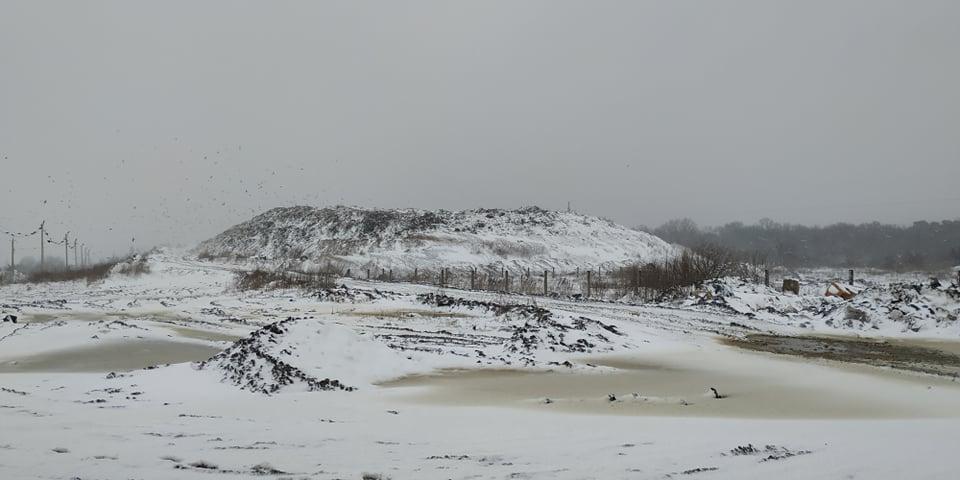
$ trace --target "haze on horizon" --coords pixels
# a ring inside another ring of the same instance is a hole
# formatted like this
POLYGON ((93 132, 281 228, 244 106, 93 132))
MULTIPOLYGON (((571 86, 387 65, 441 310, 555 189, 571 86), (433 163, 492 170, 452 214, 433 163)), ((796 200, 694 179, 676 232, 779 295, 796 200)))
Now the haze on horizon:
MULTIPOLYGON (((54 235, 73 230, 100 256, 166 243, 191 245, 271 207, 297 204, 460 209, 536 205, 604 216, 628 225, 653 225, 681 216, 707 225, 764 218, 800 223, 937 220, 960 217, 960 54, 960 3, 948 0, 657 2, 490 1, 484 2, 41 2, 13 0, 0 8, 0 230, 32 231, 45 218, 54 235)), ((30 241, 21 255, 35 254, 30 241)))

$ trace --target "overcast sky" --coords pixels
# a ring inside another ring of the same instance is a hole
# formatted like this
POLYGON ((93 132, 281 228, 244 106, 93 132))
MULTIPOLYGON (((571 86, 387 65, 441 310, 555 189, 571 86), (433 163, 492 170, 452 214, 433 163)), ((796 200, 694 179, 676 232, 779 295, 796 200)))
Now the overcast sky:
POLYGON ((636 226, 687 215, 703 225, 762 218, 809 223, 877 220, 896 223, 960 217, 960 7, 958 0, 772 1, 543 1, 413 2, 69 1, 3 0, 0 9, 0 230, 30 231, 44 218, 55 236, 71 229, 102 255, 168 242, 194 243, 273 206, 301 204, 462 209, 530 205, 563 210, 569 200, 577 210, 636 226))

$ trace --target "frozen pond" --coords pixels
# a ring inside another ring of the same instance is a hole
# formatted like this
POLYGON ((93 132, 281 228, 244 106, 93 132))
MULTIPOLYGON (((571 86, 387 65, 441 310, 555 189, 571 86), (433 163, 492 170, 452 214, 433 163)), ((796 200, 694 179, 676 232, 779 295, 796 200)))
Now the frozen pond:
POLYGON ((477 370, 449 370, 427 375, 411 376, 382 384, 408 401, 424 404, 475 406, 496 406, 587 414, 642 415, 689 417, 784 418, 894 418, 949 417, 960 415, 956 408, 960 403, 960 386, 946 378, 887 370, 862 365, 828 364, 766 354, 711 349, 677 355, 608 357, 589 360, 592 364, 605 367, 592 371, 559 369, 547 371, 481 369, 477 370), (716 387, 724 398, 715 399, 709 387, 716 387))
POLYGON ((138 340, 107 342, 97 345, 77 347, 40 353, 13 359, 0 359, 0 373, 53 372, 96 372, 129 371, 162 364, 191 362, 205 360, 222 350, 221 348, 195 343, 160 340, 138 340))

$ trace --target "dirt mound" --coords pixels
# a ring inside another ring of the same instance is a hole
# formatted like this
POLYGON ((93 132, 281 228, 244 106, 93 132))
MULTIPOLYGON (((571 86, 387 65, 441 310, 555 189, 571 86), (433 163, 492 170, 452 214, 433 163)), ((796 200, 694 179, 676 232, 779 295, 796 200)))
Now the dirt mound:
POLYGON ((287 362, 284 358, 294 354, 290 347, 281 347, 277 353, 278 346, 283 344, 283 338, 294 324, 301 319, 291 317, 287 319, 267 325, 236 342, 229 348, 198 365, 198 369, 216 369, 223 373, 222 380, 236 385, 243 389, 265 394, 273 394, 289 387, 298 387, 306 391, 355 390, 335 379, 314 377, 287 362))
POLYGON ((397 293, 375 289, 371 290, 352 288, 343 285, 332 288, 327 288, 317 291, 312 295, 322 302, 345 303, 360 303, 369 302, 381 299, 395 299, 401 295, 397 293))

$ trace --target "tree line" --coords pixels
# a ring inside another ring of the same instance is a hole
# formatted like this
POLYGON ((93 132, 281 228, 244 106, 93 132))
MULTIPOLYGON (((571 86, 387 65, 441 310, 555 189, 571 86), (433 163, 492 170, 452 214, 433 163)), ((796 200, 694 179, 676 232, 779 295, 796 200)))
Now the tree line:
POLYGON ((670 242, 690 247, 705 245, 719 245, 765 259, 768 264, 785 266, 789 268, 804 267, 873 268, 899 271, 936 270, 960 265, 960 220, 918 221, 908 226, 885 224, 877 222, 857 224, 839 223, 823 226, 809 226, 777 222, 765 218, 754 224, 733 222, 717 227, 700 227, 688 217, 669 221, 655 228, 639 227, 670 242))

